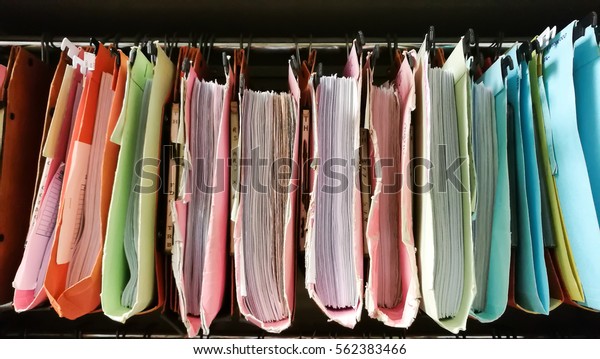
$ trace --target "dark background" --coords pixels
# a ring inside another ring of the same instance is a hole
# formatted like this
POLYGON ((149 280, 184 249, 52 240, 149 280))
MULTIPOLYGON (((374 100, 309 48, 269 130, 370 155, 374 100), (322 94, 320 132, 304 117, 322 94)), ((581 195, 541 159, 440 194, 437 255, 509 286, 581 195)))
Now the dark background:
POLYGON ((192 33, 213 32, 223 36, 237 36, 241 33, 268 36, 327 36, 341 37, 346 33, 354 33, 361 28, 369 36, 383 36, 387 33, 395 33, 404 38, 421 38, 430 25, 434 25, 441 36, 456 37, 464 33, 468 27, 472 27, 483 36, 493 37, 501 30, 508 36, 529 36, 539 32, 549 25, 556 25, 560 28, 571 21, 582 17, 592 10, 600 10, 600 6, 597 0, 426 0, 348 0, 338 1, 302 0, 125 0, 0 0, 0 33, 11 35, 40 35, 43 31, 60 35, 83 36, 118 33, 132 36, 138 33, 148 33, 155 36, 176 32, 181 35, 192 33))

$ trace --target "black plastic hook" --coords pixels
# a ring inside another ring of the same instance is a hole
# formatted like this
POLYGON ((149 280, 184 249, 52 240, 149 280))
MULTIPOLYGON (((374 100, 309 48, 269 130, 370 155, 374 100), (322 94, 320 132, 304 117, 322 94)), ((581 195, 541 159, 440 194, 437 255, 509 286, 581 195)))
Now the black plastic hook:
POLYGON ((587 28, 591 26, 595 28, 596 37, 598 42, 598 17, 596 12, 592 12, 582 19, 583 20, 578 21, 573 30, 573 38, 572 40, 574 44, 579 38, 583 37, 587 28))
POLYGON ((318 63, 317 66, 316 73, 314 81, 314 87, 316 88, 319 86, 321 77, 322 77, 323 73, 323 68, 322 63, 318 63))
POLYGON ((49 34, 45 33, 43 33, 41 39, 41 58, 42 62, 47 63, 49 62, 49 49, 50 45, 52 42, 52 38, 49 34))
POLYGON ((100 46, 100 42, 94 37, 91 37, 90 40, 90 46, 93 46, 94 48, 94 54, 98 55, 98 50, 100 46))
POLYGON ((363 48, 366 43, 364 35, 362 31, 358 31, 357 36, 357 52, 359 55, 363 53, 362 52, 363 48))
POLYGON ((206 63, 208 66, 210 58, 213 46, 214 46, 215 38, 215 34, 211 35, 211 36, 207 46, 208 48, 206 58, 206 63))
POLYGON ((298 40, 294 34, 293 39, 295 46, 295 59, 297 67, 296 68, 296 72, 299 68, 299 65, 301 61, 300 51, 299 49, 298 40))
POLYGON ((373 49, 372 56, 371 66, 371 70, 374 70, 376 63, 376 62, 380 56, 380 50, 379 45, 376 44, 373 49))
POLYGON ((143 35, 140 33, 138 33, 135 38, 133 44, 135 45, 133 46, 139 47, 142 40, 143 35))
POLYGON ((532 57, 531 55, 532 51, 531 43, 527 41, 524 41, 517 49, 517 58, 519 62, 523 61, 527 62, 531 61, 532 57))
POLYGON ((509 68, 511 70, 515 69, 514 68, 514 64, 511 56, 505 56, 501 61, 501 66, 502 76, 505 80, 508 75, 509 68))
POLYGON ((501 51, 504 39, 504 34, 503 32, 499 32, 497 37, 494 43, 491 44, 490 48, 493 49, 494 49, 494 60, 498 58, 500 54, 500 50, 501 51))
POLYGON ((291 55, 290 60, 290 65, 293 73, 296 78, 298 77, 299 69, 298 60, 297 62, 296 57, 295 55, 291 55))
POLYGON ((475 46, 476 42, 474 30, 470 27, 463 38, 463 47, 464 57, 466 58, 472 55, 472 47, 475 46))
POLYGON ((428 32, 426 36, 426 47, 429 53, 430 58, 430 62, 432 62, 435 57, 436 40, 435 35, 435 26, 431 25, 428 32))
POLYGON ((252 44, 252 34, 250 34, 249 37, 248 42, 245 53, 246 58, 245 61, 247 67, 249 64, 249 57, 252 44))
POLYGON ((229 75, 229 64, 227 56, 225 52, 222 52, 222 64, 224 69, 224 73, 227 75, 225 76, 229 75))

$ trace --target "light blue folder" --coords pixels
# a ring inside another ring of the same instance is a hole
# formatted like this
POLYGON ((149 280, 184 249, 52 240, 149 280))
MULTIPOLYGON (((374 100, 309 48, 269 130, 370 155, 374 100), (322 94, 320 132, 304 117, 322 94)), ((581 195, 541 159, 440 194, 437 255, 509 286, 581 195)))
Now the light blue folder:
POLYGON ((576 41, 574 52, 574 73, 573 73, 575 89, 578 127, 583 148, 593 194, 597 218, 600 223, 600 49, 593 29, 590 25, 586 30, 584 36, 576 41))
POLYGON ((527 151, 525 147, 523 120, 532 125, 533 119, 527 62, 519 63, 517 56, 517 45, 514 45, 507 54, 516 66, 508 72, 507 80, 508 94, 508 102, 514 110, 513 127, 515 162, 515 188, 510 189, 516 193, 516 211, 513 215, 517 222, 517 243, 515 263, 515 299, 517 304, 527 310, 539 313, 548 314, 548 304, 544 306, 538 294, 538 288, 535 264, 533 242, 542 261, 540 271, 545 276, 545 287, 546 303, 549 302, 549 292, 547 278, 545 271, 541 226, 541 214, 539 184, 539 177, 537 177, 537 165, 533 129, 531 129, 527 151), (532 189, 530 197, 528 187, 533 181, 537 181, 536 192, 532 189), (535 176, 528 180, 528 171, 535 176), (535 172, 531 169, 535 167, 535 172), (521 87, 525 84, 526 88, 521 87))
POLYGON ((524 151, 518 156, 524 158, 524 167, 519 169, 518 177, 520 197, 523 187, 527 193, 523 202, 519 201, 520 218, 525 217, 527 211, 529 216, 529 229, 525 225, 525 220, 520 220, 520 236, 516 254, 515 285, 515 299, 517 304, 528 311, 547 315, 549 311, 549 287, 544 254, 544 244, 542 223, 540 181, 537 159, 532 101, 530 84, 529 65, 525 60, 521 59, 520 66, 521 75, 520 82, 520 127, 516 129, 521 132, 522 148, 516 149, 524 151), (525 209, 521 206, 526 204, 525 209), (524 168, 524 172, 519 171, 524 168), (523 231, 527 232, 521 235, 523 231))
MULTIPOLYGON (((554 144, 558 170, 556 176, 557 189, 567 234, 582 285, 585 299, 581 304, 600 311, 600 232, 586 163, 577 125, 576 102, 573 76, 574 60, 574 48, 572 40, 574 21, 556 35, 544 52, 544 76, 550 112, 550 125, 554 134, 554 144)), ((595 79, 588 78, 590 86, 595 79)))
POLYGON ((501 56, 484 74, 480 81, 494 92, 495 103, 497 138, 498 174, 494 204, 494 215, 492 227, 492 238, 490 252, 489 273, 485 311, 478 313, 470 313, 481 322, 490 322, 499 318, 504 312, 507 305, 509 281, 511 243, 510 232, 510 199, 507 158, 507 101, 506 82, 502 75, 502 60, 505 56, 501 56))

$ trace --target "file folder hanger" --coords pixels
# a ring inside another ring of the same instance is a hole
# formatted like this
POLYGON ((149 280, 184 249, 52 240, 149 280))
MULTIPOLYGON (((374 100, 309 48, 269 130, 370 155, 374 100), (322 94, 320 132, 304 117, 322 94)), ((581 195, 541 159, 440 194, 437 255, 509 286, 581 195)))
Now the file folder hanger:
POLYGON ((524 61, 528 63, 531 61, 532 57, 532 52, 534 49, 534 47, 531 42, 527 41, 525 41, 521 43, 521 44, 517 49, 517 58, 518 62, 524 61))
POLYGON ((42 62, 46 63, 50 63, 50 53, 55 50, 59 50, 60 49, 56 46, 55 46, 52 40, 52 36, 46 33, 43 33, 40 45, 41 58, 42 62))
MULTIPOLYGON (((389 57, 389 66, 387 70, 387 76, 389 79, 392 75, 390 74, 393 73, 394 57, 395 49, 397 46, 397 41, 393 42, 390 34, 387 34, 386 39, 387 37, 387 49, 389 57)), ((373 58, 374 56, 376 54, 373 54, 373 58)), ((374 69, 374 65, 373 63, 373 67, 374 69)))
POLYGON ((302 61, 301 60, 299 48, 298 43, 298 41, 295 35, 293 37, 295 45, 295 54, 292 54, 290 58, 290 65, 291 67, 295 77, 297 78, 300 76, 301 66, 302 61))
POLYGON ((541 54, 543 50, 542 49, 538 40, 536 39, 535 39, 530 42, 531 51, 533 52, 535 50, 537 54, 541 54))
POLYGON ((539 44, 540 49, 543 50, 547 47, 551 40, 555 37, 556 33, 556 27, 552 27, 552 28, 548 27, 539 35, 536 38, 539 44))
POLYGON ((187 77, 191 67, 191 60, 190 58, 186 56, 183 60, 181 70, 185 75, 187 77))
POLYGON ((239 50, 234 51, 234 66, 236 78, 237 88, 237 94, 241 94, 247 85, 246 83, 248 79, 247 67, 249 63, 249 55, 252 43, 252 35, 249 36, 248 42, 246 48, 244 48, 244 38, 242 33, 240 36, 240 43, 239 50))
POLYGON ((376 63, 380 56, 380 48, 378 44, 377 44, 375 45, 374 45, 371 57, 371 64, 370 62, 371 71, 374 71, 374 69, 376 65, 376 63))
POLYGON ((305 60, 307 67, 310 71, 312 73, 315 64, 317 52, 312 46, 312 33, 309 37, 308 55, 306 60, 305 60))
MULTIPOLYGON (((362 56, 363 49, 366 44, 366 41, 363 32, 359 30, 357 33, 356 42, 356 50, 359 57, 363 57, 362 56)), ((349 43, 346 45, 349 46, 349 43)), ((349 57, 349 53, 348 51, 348 55, 349 57)))
POLYGON ((435 35, 435 28, 432 24, 429 28, 429 30, 426 35, 425 40, 426 44, 426 48, 429 52, 429 64, 433 64, 435 57, 436 40, 435 35))
POLYGON ((497 37, 492 44, 488 48, 493 55, 492 59, 492 62, 494 62, 498 59, 501 54, 502 46, 503 48, 504 37, 504 33, 500 30, 497 37))
POLYGON ((597 43, 600 43, 600 29, 598 26, 598 17, 596 12, 591 12, 585 17, 581 20, 576 22, 577 23, 573 29, 573 44, 578 39, 584 36, 586 29, 590 26, 594 28, 597 43))
POLYGON ((201 53, 206 54, 206 59, 205 61, 207 66, 209 65, 212 50, 214 45, 215 40, 215 36, 214 34, 210 36, 210 39, 207 34, 207 41, 205 44, 205 51, 201 53))
POLYGON ((203 68, 208 66, 211 51, 214 44, 215 35, 204 34, 200 34, 200 36, 194 38, 193 46, 199 49, 202 56, 199 61, 198 68, 203 68))
MULTIPOLYGON (((356 42, 356 51, 359 56, 363 56, 362 55, 363 48, 366 44, 365 38, 363 32, 359 30, 357 33, 355 40, 356 42)), ((352 42, 350 40, 347 33, 345 35, 346 53, 346 57, 350 56, 350 51, 352 42)))
POLYGON ((158 53, 157 46, 157 42, 156 42, 149 40, 146 43, 146 52, 148 56, 153 64, 156 64, 157 57, 158 53))
POLYGON ((234 54, 233 59, 234 64, 233 68, 235 80, 234 86, 235 86, 233 99, 239 99, 239 95, 244 92, 242 91, 245 87, 245 81, 243 73, 246 71, 246 50, 244 49, 244 45, 243 34, 240 34, 239 48, 234 50, 234 54))
POLYGON ((501 63, 501 70, 503 79, 506 79, 509 70, 513 70, 514 68, 514 64, 511 56, 506 56, 502 58, 501 63))
POLYGON ((172 58, 173 49, 178 48, 179 44, 178 38, 176 33, 175 32, 171 38, 168 34, 165 34, 164 40, 165 46, 165 51, 168 57, 172 58))
POLYGON ((69 39, 65 37, 62 41, 60 47, 63 52, 66 48, 68 57, 72 60, 72 63, 75 68, 79 68, 80 72, 84 75, 89 71, 93 71, 95 63, 95 55, 92 53, 84 52, 83 59, 79 57, 79 55, 81 48, 72 43, 69 39))
MULTIPOLYGON (((206 58, 207 52, 207 47, 208 39, 209 35, 207 34, 201 33, 197 40, 198 41, 197 46, 197 47, 202 55, 202 59, 199 61, 203 61, 204 58, 206 58)), ((199 66, 201 67, 205 64, 200 63, 199 66)))
POLYGON ((190 32, 188 38, 188 45, 186 45, 190 48, 194 47, 195 49, 197 46, 199 36, 192 32, 190 32))
MULTIPOLYGON (((120 34, 116 34, 118 35, 115 35, 113 44, 108 48, 110 52, 110 54, 116 58, 116 64, 118 68, 120 65, 120 59, 118 46, 120 38, 120 34)), ((97 55, 99 47, 102 46, 99 41, 95 37, 91 37, 90 40, 90 45, 94 50, 94 55, 97 55)), ((106 39, 109 41, 110 37, 106 39)))
MULTIPOLYGON (((187 56, 185 56, 182 62, 181 69, 181 71, 185 74, 186 78, 191 68, 191 63, 192 59, 191 59, 187 56)), ((191 33, 190 32, 188 39, 188 45, 187 43, 188 48, 196 47, 197 42, 197 38, 195 34, 191 33)))
POLYGON ((94 37, 91 37, 90 40, 90 45, 94 50, 94 55, 97 55, 99 46, 100 46, 100 42, 94 37))
POLYGON ((229 61, 230 57, 224 52, 222 52, 222 64, 224 72, 226 76, 229 76, 229 61))
POLYGON ((483 69, 484 62, 483 55, 480 51, 479 42, 478 38, 472 28, 469 28, 467 32, 463 38, 463 46, 464 56, 466 60, 470 57, 473 57, 473 60, 471 64, 469 71, 470 76, 473 77, 476 73, 478 68, 483 69))
POLYGON ((319 86, 320 80, 320 79, 323 75, 323 66, 321 62, 320 61, 317 65, 315 72, 313 83, 314 83, 314 87, 315 89, 319 86))
MULTIPOLYGON (((158 41, 152 41, 148 35, 149 34, 145 34, 142 40, 137 42, 136 44, 141 50, 144 55, 150 60, 152 64, 156 64, 157 53, 158 55, 157 47, 158 41)), ((135 54, 134 59, 135 61, 135 54)))
MULTIPOLYGON (((144 46, 142 46, 142 45, 147 43, 148 39, 147 33, 146 35, 144 35, 138 34, 135 39, 132 46, 141 48, 142 52, 144 53, 146 52, 144 46)), ((130 65, 133 65, 135 62, 137 52, 135 51, 130 51, 129 62, 130 65)))
POLYGON ((316 50, 313 50, 312 45, 312 33, 309 38, 308 52, 306 60, 302 60, 299 47, 297 38, 295 35, 293 36, 294 46, 294 53, 290 58, 292 70, 297 78, 300 76, 303 69, 303 64, 308 69, 311 74, 313 72, 316 58, 316 50))
MULTIPOLYGON (((117 33, 114 37, 114 39, 112 43, 109 47, 110 54, 115 57, 115 61, 116 67, 120 67, 121 62, 120 61, 119 50, 120 52, 119 44, 121 37, 121 35, 117 33)), ((108 37, 106 42, 110 42, 110 37, 108 37)))
MULTIPOLYGON (((391 38, 388 33, 387 39, 388 43, 388 49, 390 61, 390 65, 387 71, 387 76, 388 80, 393 81, 396 77, 401 65, 403 59, 398 46, 398 41, 396 33, 394 36, 393 47, 391 38)), ((379 47, 376 44, 373 49, 372 62, 373 68, 375 64, 376 58, 379 58, 379 53, 375 53, 375 47, 379 47)), ((409 56, 407 59, 410 61, 412 60, 409 56)), ((413 65, 414 64, 409 63, 412 69, 413 65)))
POLYGON ((151 40, 147 34, 145 34, 142 41, 137 44, 141 49, 143 54, 154 64, 156 63, 156 58, 158 53, 157 50, 157 46, 156 48, 158 42, 156 41, 151 40))
MULTIPOLYGON (((393 62, 394 55, 393 51, 392 40, 390 34, 388 33, 386 37, 387 39, 387 48, 389 56, 389 61, 390 67, 392 66, 393 62)), ((391 69, 388 69, 388 76, 390 71, 391 73, 391 69)))

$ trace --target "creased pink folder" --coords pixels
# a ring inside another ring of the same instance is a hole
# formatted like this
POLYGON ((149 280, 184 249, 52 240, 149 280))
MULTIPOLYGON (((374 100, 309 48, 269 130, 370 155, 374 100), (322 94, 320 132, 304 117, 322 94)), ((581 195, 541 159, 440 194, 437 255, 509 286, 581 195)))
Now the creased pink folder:
MULTIPOLYGON (((356 272, 355 284, 358 295, 358 299, 354 306, 343 309, 335 309, 326 307, 323 301, 318 295, 316 289, 316 275, 315 232, 315 216, 328 216, 328 213, 316 213, 316 204, 315 200, 316 192, 320 190, 317 185, 317 180, 320 173, 311 168, 311 199, 308 212, 306 247, 305 251, 306 275, 305 284, 310 296, 329 319, 349 328, 353 328, 360 319, 362 310, 363 292, 363 256, 364 250, 362 224, 361 192, 358 185, 347 189, 353 191, 352 216, 352 237, 353 259, 356 272)), ((354 42, 344 69, 344 77, 356 80, 359 91, 356 107, 357 112, 360 108, 361 65, 354 42)), ((316 100, 318 97, 319 87, 313 93, 313 113, 312 135, 313 141, 312 158, 319 158, 317 121, 319 121, 317 114, 318 104, 316 100)), ((354 147, 357 151, 360 146, 359 125, 354 129, 356 133, 354 147)), ((359 183, 359 171, 355 171, 355 183, 359 183)))
MULTIPOLYGON (((272 333, 280 333, 291 325, 295 303, 295 214, 297 198, 299 169, 297 165, 292 165, 292 172, 290 180, 290 190, 287 194, 288 208, 285 225, 284 250, 284 282, 285 294, 284 299, 289 315, 284 319, 273 322, 264 322, 251 312, 244 299, 242 287, 242 282, 246 280, 243 269, 244 263, 244 254, 242 249, 243 205, 244 199, 241 197, 235 222, 234 237, 234 249, 236 290, 237 302, 241 313, 248 321, 265 330, 272 333)), ((300 114, 299 110, 300 92, 299 84, 294 76, 292 69, 288 66, 288 80, 290 92, 293 98, 296 115, 296 126, 294 133, 293 162, 298 164, 300 133, 300 114)))
MULTIPOLYGON (((188 177, 182 199, 175 201, 172 210, 175 231, 172 258, 173 271, 178 291, 180 313, 189 337, 197 336, 201 328, 205 335, 209 335, 209 327, 221 308, 225 285, 227 231, 229 224, 228 214, 229 206, 229 169, 227 165, 229 160, 229 112, 233 86, 233 77, 227 76, 227 83, 228 89, 225 95, 223 111, 218 133, 216 158, 218 163, 225 164, 214 171, 212 187, 224 189, 214 193, 211 208, 211 215, 208 232, 208 241, 205 245, 205 253, 202 283, 200 301, 200 316, 190 316, 186 300, 183 271, 184 250, 186 241, 188 210, 188 203, 191 198, 191 182, 188 177)), ((186 137, 186 142, 190 137, 192 91, 198 76, 192 67, 185 82, 186 89, 185 96, 184 118, 186 137)), ((185 156, 189 159, 189 153, 185 156)))
MULTIPOLYGON (((365 305, 370 317, 378 319, 389 326, 407 328, 414 321, 419 309, 420 295, 412 223, 412 193, 411 188, 412 178, 409 163, 412 156, 410 132, 411 124, 411 114, 416 105, 414 76, 406 57, 415 55, 413 51, 406 53, 392 86, 400 106, 400 123, 401 133, 388 133, 376 131, 385 128, 384 124, 377 122, 382 120, 372 116, 370 126, 372 163, 378 163, 382 160, 377 141, 385 136, 390 136, 395 139, 401 139, 401 158, 394 158, 394 161, 400 161, 402 180, 400 191, 401 200, 398 221, 399 260, 401 284, 401 296, 397 305, 391 308, 380 307, 378 295, 379 287, 384 284, 379 282, 379 275, 381 261, 379 247, 382 234, 380 220, 380 196, 384 185, 381 178, 372 181, 374 189, 366 231, 370 260, 370 267, 368 281, 365 294, 365 305)), ((373 96, 378 96, 371 91, 369 105, 373 106, 373 96)), ((373 74, 368 69, 369 77, 373 74)), ((371 78, 369 86, 373 86, 371 78)))

